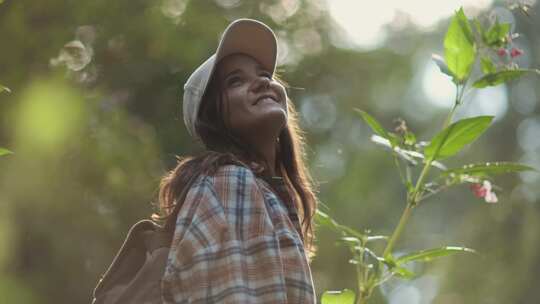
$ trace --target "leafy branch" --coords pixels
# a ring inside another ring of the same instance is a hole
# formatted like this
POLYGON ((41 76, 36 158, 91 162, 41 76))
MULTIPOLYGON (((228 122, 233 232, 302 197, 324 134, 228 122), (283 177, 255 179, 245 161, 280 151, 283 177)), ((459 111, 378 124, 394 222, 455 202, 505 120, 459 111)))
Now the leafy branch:
POLYGON ((415 207, 429 198, 456 185, 469 184, 475 195, 483 198, 489 203, 498 202, 491 182, 493 175, 537 170, 524 164, 508 162, 481 162, 448 169, 441 161, 454 156, 481 136, 489 128, 494 116, 480 116, 467 118, 452 122, 457 107, 463 104, 467 92, 512 81, 528 73, 540 74, 538 69, 521 69, 512 62, 503 61, 503 55, 513 58, 522 55, 522 51, 512 46, 512 39, 517 37, 509 33, 510 25, 496 21, 485 30, 479 20, 473 20, 474 30, 461 7, 453 16, 444 39, 445 57, 433 54, 432 58, 443 74, 449 75, 456 87, 456 94, 454 104, 443 123, 441 130, 429 141, 417 143, 415 134, 407 128, 405 121, 400 120, 395 132, 388 131, 372 116, 365 111, 358 109, 353 109, 375 134, 371 136, 371 141, 390 152, 401 180, 407 192, 404 210, 391 236, 371 235, 369 229, 362 233, 339 223, 325 213, 318 211, 316 221, 342 235, 338 243, 348 247, 353 257, 348 262, 355 265, 357 277, 357 294, 350 290, 325 292, 322 297, 322 303, 366 303, 375 287, 395 276, 405 279, 415 278, 415 274, 405 267, 410 262, 428 262, 438 258, 459 253, 476 253, 474 249, 458 246, 447 246, 410 252, 398 257, 394 257, 393 250, 401 236, 415 207), (471 72, 476 62, 480 64, 483 75, 472 82, 472 86, 467 87, 472 77, 471 72), (385 246, 381 256, 369 247, 374 240, 385 241, 385 246), (429 182, 429 174, 432 167, 439 169, 439 175, 429 182), (420 162, 422 166, 418 178, 413 181, 413 170, 420 162), (494 53, 504 62, 495 64, 492 58, 494 53))

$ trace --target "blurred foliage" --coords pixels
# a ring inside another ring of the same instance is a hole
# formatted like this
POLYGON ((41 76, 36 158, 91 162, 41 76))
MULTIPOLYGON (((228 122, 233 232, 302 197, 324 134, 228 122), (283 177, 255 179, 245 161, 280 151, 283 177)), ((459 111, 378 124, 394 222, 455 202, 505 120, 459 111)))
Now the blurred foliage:
MULTIPOLYGON (((216 50, 218 36, 230 21, 239 17, 255 17, 275 29, 280 43, 280 72, 290 85, 289 94, 301 112, 301 122, 307 133, 309 164, 320 186, 320 198, 339 222, 362 231, 368 227, 376 234, 388 234, 404 208, 399 177, 394 174, 392 160, 369 142, 370 132, 351 109, 359 107, 376 116, 387 129, 401 116, 420 139, 432 137, 449 109, 436 106, 423 91, 422 78, 433 53, 442 53, 442 42, 449 19, 428 30, 420 29, 410 22, 388 25, 386 43, 374 50, 345 48, 347 38, 332 19, 322 1, 161 0, 25 1, 5 0, 0 6, 0 82, 11 89, 11 94, 0 94, 0 145, 16 153, 0 157, 0 301, 7 303, 89 303, 93 287, 116 253, 131 223, 152 213, 161 176, 175 164, 175 156, 200 152, 185 130, 181 116, 181 88, 191 71, 216 50)), ((503 189, 497 206, 482 204, 465 188, 439 197, 418 208, 397 247, 409 250, 438 247, 448 243, 476 248, 483 258, 456 256, 425 267, 416 264, 413 270, 421 276, 410 282, 389 281, 372 297, 372 303, 530 303, 540 297, 540 180, 537 175, 522 173, 519 178, 509 176, 500 180, 503 189)), ((527 76, 495 92, 505 97, 506 111, 498 112, 491 129, 478 140, 474 149, 462 151, 460 163, 504 160, 521 162, 540 168, 540 115, 538 78, 527 76)), ((349 251, 333 245, 336 240, 331 230, 318 229, 318 253, 312 267, 317 292, 334 289, 355 288, 354 271, 347 262, 349 251)), ((515 30, 523 34, 517 41, 525 51, 523 64, 537 69, 540 61, 540 5, 529 6, 526 14, 514 9, 515 30)), ((488 114, 489 106, 473 106, 481 97, 470 96, 471 106, 456 116, 488 114)), ((509 15, 502 2, 496 3, 498 13, 509 15)))

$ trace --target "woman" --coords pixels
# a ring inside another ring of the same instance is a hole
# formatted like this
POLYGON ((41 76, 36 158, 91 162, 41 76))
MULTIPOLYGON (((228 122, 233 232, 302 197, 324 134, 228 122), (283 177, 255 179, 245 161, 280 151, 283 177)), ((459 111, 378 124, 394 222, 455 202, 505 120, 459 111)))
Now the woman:
POLYGON ((277 45, 274 33, 265 24, 249 19, 240 19, 230 24, 222 35, 217 51, 194 71, 184 86, 183 111, 184 121, 190 134, 202 142, 206 150, 201 156, 181 159, 176 168, 162 179, 159 196, 162 215, 176 216, 176 227, 162 283, 162 292, 165 303, 316 303, 309 262, 309 254, 312 250, 312 222, 316 206, 316 198, 311 185, 310 175, 303 161, 303 145, 296 119, 296 113, 283 85, 274 75, 277 55, 277 45), (185 187, 189 187, 186 198, 181 204, 178 214, 170 214, 185 187))

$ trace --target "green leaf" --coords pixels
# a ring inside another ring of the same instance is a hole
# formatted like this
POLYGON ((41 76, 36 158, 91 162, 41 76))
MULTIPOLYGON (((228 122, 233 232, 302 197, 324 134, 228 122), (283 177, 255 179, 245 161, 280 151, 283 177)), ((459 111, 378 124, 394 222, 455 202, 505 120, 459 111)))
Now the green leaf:
POLYGON ((338 229, 343 233, 347 235, 356 237, 360 239, 364 239, 366 236, 363 234, 349 227, 343 225, 339 225, 338 223, 338 229))
POLYGON ((356 112, 360 114, 362 118, 371 128, 378 135, 388 139, 388 135, 386 131, 377 120, 366 112, 358 109, 354 109, 356 112))
POLYGON ((359 109, 354 109, 361 117, 371 128, 374 132, 380 136, 389 140, 393 147, 398 145, 398 139, 393 135, 388 134, 387 132, 375 118, 370 115, 366 112, 359 109))
POLYGON ((2 85, 0 85, 0 93, 4 91, 9 92, 7 93, 11 93, 11 90, 9 88, 2 85))
POLYGON ((415 188, 411 181, 408 180, 406 185, 407 189, 408 194, 409 193, 413 193, 412 192, 414 189, 415 188))
POLYGON ((380 259, 381 262, 385 264, 388 268, 388 270, 403 278, 408 279, 415 278, 416 274, 409 270, 399 265, 395 259, 392 255, 393 254, 389 254, 385 257, 380 259))
POLYGON ((537 171, 536 169, 526 165, 518 163, 506 162, 488 162, 486 163, 482 163, 472 164, 466 165, 460 168, 455 168, 444 171, 441 175, 446 176, 452 174, 464 174, 474 176, 487 176, 491 175, 509 173, 527 171, 537 171))
POLYGON ((452 124, 435 136, 429 145, 424 149, 425 157, 432 160, 443 159, 449 157, 457 153, 466 145, 477 139, 488 127, 494 116, 479 116, 476 117, 460 120, 452 124))
POLYGON ((348 236, 352 236, 361 239, 367 238, 365 235, 353 229, 338 223, 327 214, 317 209, 316 212, 315 221, 319 224, 344 235, 348 236))
POLYGON ((444 58, 439 55, 435 54, 432 54, 432 60, 436 63, 439 68, 441 72, 453 78, 455 77, 449 69, 445 61, 444 62, 444 58))
POLYGON ((392 147, 400 146, 399 145, 399 144, 401 141, 401 140, 400 136, 392 132, 387 132, 388 138, 392 147))
POLYGON ((412 252, 400 257, 396 261, 397 265, 401 265, 412 261, 427 262, 432 261, 433 259, 453 254, 466 252, 469 253, 476 253, 476 251, 472 249, 464 247, 448 246, 444 247, 412 252))
POLYGON ((416 135, 415 137, 414 133, 407 131, 404 138, 405 138, 405 144, 411 146, 415 145, 416 143, 416 135))
MULTIPOLYGON (((390 141, 380 136, 374 134, 371 137, 371 141, 378 145, 388 148, 396 153, 396 155, 413 166, 415 166, 419 163, 414 159, 420 159, 423 163, 427 162, 425 160, 424 154, 416 151, 404 149, 400 147, 392 147, 390 141)), ((431 165, 438 168, 442 170, 446 170, 447 168, 445 165, 439 162, 433 161, 431 165)))
POLYGON ((450 71, 455 77, 458 83, 463 83, 465 79, 469 76, 471 69, 475 59, 476 50, 470 25, 463 11, 463 7, 458 10, 452 19, 444 40, 445 54, 445 61, 450 71))
POLYGON ((376 236, 368 236, 367 238, 367 242, 375 241, 380 240, 388 240, 388 237, 383 235, 378 235, 376 236))
POLYGON ((503 47, 506 42, 506 37, 509 32, 511 27, 510 23, 506 23, 500 24, 496 18, 496 22, 484 33, 483 37, 484 43, 492 47, 503 47))
POLYGON ((345 289, 341 291, 328 291, 324 292, 321 298, 321 304, 354 304, 355 297, 355 293, 351 290, 347 289, 345 289))
POLYGON ((355 237, 352 237, 348 236, 346 237, 342 237, 338 240, 342 243, 344 243, 351 246, 356 246, 360 244, 361 242, 359 238, 355 237))
POLYGON ((330 217, 330 216, 323 212, 317 209, 316 211, 315 220, 319 225, 325 226, 331 229, 338 230, 338 228, 339 224, 330 217))
POLYGON ((13 152, 4 148, 1 148, 0 146, 0 156, 11 154, 13 154, 13 152))
POLYGON ((462 6, 459 11, 456 12, 457 19, 461 28, 462 28, 463 33, 468 41, 469 43, 474 44, 474 38, 471 26, 470 25, 469 21, 465 15, 462 6))
POLYGON ((490 86, 495 86, 512 80, 520 77, 527 72, 532 72, 536 73, 540 75, 540 70, 532 69, 514 69, 510 70, 503 70, 498 72, 490 73, 477 80, 472 85, 477 88, 482 88, 490 86))
POLYGON ((485 74, 496 73, 496 68, 495 66, 489 57, 482 57, 481 60, 481 64, 482 72, 485 74))
POLYGON ((416 277, 416 274, 413 272, 404 267, 398 266, 396 266, 392 268, 392 271, 400 277, 406 279, 412 279, 416 277))

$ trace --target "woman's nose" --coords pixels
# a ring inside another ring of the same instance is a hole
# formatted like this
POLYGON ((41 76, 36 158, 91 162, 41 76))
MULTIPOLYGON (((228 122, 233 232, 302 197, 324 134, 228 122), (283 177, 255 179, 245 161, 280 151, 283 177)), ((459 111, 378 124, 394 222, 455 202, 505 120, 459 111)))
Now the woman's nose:
POLYGON ((270 79, 267 77, 257 77, 253 85, 253 89, 254 91, 258 91, 266 89, 268 89, 270 85, 270 79))

